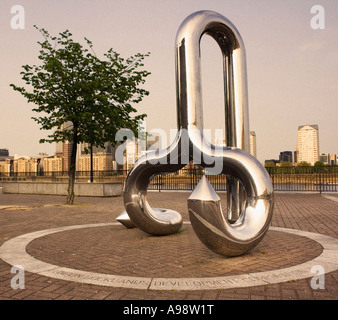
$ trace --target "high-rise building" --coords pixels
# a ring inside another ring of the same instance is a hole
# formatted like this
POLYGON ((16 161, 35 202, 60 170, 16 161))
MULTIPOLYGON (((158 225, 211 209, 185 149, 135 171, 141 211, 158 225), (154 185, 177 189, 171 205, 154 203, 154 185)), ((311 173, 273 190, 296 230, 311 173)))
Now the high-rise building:
POLYGON ((335 165, 337 164, 336 155, 337 154, 323 153, 320 156, 320 161, 327 165, 335 165))
POLYGON ((322 153, 320 156, 320 161, 327 165, 330 164, 330 154, 328 153, 322 153))
POLYGON ((8 157, 9 155, 9 150, 7 149, 0 149, 0 156, 4 157, 8 157))
POLYGON ((69 171, 71 155, 73 144, 72 142, 66 141, 65 141, 62 146, 63 150, 62 148, 63 167, 63 171, 69 171))
POLYGON ((337 158, 336 154, 330 154, 329 165, 336 165, 337 163, 337 158))
POLYGON ((298 148, 297 150, 293 152, 293 163, 297 163, 298 161, 298 148))
MULTIPOLYGON (((57 143, 56 146, 56 151, 55 155, 61 157, 62 157, 63 172, 64 171, 69 171, 72 151, 74 143, 71 141, 65 140, 67 141, 57 143)), ((79 157, 81 153, 81 143, 77 144, 77 152, 75 156, 75 164, 77 170, 79 161, 79 157)), ((68 121, 62 125, 62 130, 70 129, 72 127, 72 123, 68 121)))
POLYGON ((284 152, 280 152, 279 159, 280 162, 288 162, 292 163, 293 161, 293 152, 291 151, 282 151, 284 152))
POLYGON ((318 125, 304 125, 298 127, 298 142, 297 144, 298 156, 297 163, 304 161, 308 162, 312 165, 319 160, 319 132, 318 125))
POLYGON ((250 154, 254 156, 255 157, 257 157, 256 139, 256 136, 255 131, 250 131, 250 154))

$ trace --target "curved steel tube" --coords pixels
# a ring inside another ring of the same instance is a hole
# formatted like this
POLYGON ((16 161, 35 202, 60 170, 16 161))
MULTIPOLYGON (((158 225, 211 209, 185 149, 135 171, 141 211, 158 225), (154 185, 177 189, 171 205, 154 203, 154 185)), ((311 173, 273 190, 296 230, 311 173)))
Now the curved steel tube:
POLYGON ((133 224, 145 232, 154 235, 167 235, 175 233, 179 230, 183 222, 180 214, 175 211, 167 209, 152 209, 149 204, 146 197, 148 185, 150 181, 155 175, 175 172, 185 166, 179 159, 175 159, 177 164, 169 164, 170 158, 172 154, 177 154, 180 159, 181 155, 178 151, 181 145, 181 138, 179 135, 173 144, 168 148, 164 150, 150 152, 139 159, 133 166, 126 177, 123 195, 125 208, 133 224), (155 165, 151 163, 158 159, 159 164, 155 165))
POLYGON ((249 128, 247 96, 246 64, 244 44, 237 30, 229 20, 217 13, 210 11, 200 11, 189 16, 179 28, 176 39, 177 116, 179 132, 174 143, 167 149, 150 153, 140 158, 134 165, 126 178, 123 197, 126 210, 132 222, 143 231, 155 235, 165 235, 177 232, 183 223, 179 212, 165 209, 152 209, 147 202, 146 195, 148 184, 155 175, 174 172, 182 168, 191 160, 195 161, 195 154, 201 155, 200 166, 214 172, 228 175, 228 201, 227 218, 223 214, 218 197, 204 177, 188 200, 189 214, 193 228, 200 239, 207 247, 220 254, 232 256, 242 254, 252 249, 264 236, 269 226, 273 209, 273 190, 270 178, 263 166, 249 152, 249 128), (207 142, 203 135, 203 114, 201 85, 200 39, 205 34, 212 36, 218 44, 223 54, 225 99, 226 131, 227 147, 219 147, 207 142), (157 165, 152 164, 156 159, 160 161, 157 165))

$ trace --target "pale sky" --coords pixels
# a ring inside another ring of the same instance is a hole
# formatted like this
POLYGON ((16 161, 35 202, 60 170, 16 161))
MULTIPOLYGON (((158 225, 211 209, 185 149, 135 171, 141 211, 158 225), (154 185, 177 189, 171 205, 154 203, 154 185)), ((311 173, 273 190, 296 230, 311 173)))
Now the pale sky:
MULTIPOLYGON (((255 131, 257 140, 257 157, 262 162, 266 159, 277 159, 281 151, 295 151, 298 125, 317 124, 319 128, 320 153, 338 153, 338 0, 311 1, 305 0, 115 0, 0 0, 0 34, 1 38, 0 65, 1 74, 0 79, 0 148, 8 148, 11 155, 35 155, 42 151, 51 155, 55 153, 55 144, 39 144, 39 139, 47 135, 31 118, 34 114, 32 108, 20 94, 9 87, 10 83, 24 85, 20 75, 22 65, 38 63, 39 46, 36 41, 43 41, 41 34, 32 25, 47 29, 53 36, 69 28, 75 41, 85 44, 82 38, 86 37, 93 42, 96 54, 100 57, 111 47, 126 58, 136 53, 151 52, 151 56, 146 59, 144 69, 152 73, 147 79, 145 86, 151 94, 135 107, 142 113, 148 113, 146 121, 147 130, 158 128, 167 131, 169 144, 169 130, 176 128, 175 50, 175 35, 182 21, 193 12, 200 10, 214 10, 228 18, 239 30, 246 46, 249 100, 250 130, 255 131), (11 7, 18 4, 25 8, 25 29, 13 30, 11 26, 11 7), (315 15, 310 8, 318 4, 325 8, 325 29, 314 30, 311 26, 311 20, 315 15)), ((202 41, 203 100, 204 104, 204 128, 223 129, 224 123, 221 53, 214 41, 205 36, 202 41)))

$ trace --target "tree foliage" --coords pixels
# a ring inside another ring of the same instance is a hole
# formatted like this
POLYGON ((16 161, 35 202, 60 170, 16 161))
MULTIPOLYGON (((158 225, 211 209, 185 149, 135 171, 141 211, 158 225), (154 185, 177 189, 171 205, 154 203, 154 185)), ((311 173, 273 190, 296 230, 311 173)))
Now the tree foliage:
POLYGON ((290 162, 286 161, 282 161, 281 163, 280 161, 280 167, 292 167, 293 164, 290 162))
POLYGON ((312 164, 306 161, 301 161, 297 163, 297 166, 300 167, 310 167, 311 165, 312 164))
POLYGON ((122 58, 118 53, 110 49, 104 54, 105 60, 99 59, 94 52, 92 42, 85 38, 88 48, 84 48, 80 43, 75 42, 71 39, 72 34, 67 30, 52 38, 45 29, 40 29, 45 41, 39 43, 41 47, 39 58, 43 64, 34 66, 24 65, 21 74, 24 81, 33 90, 11 84, 13 88, 37 106, 32 110, 40 114, 32 118, 40 125, 42 130, 55 130, 45 139, 41 139, 40 142, 47 142, 72 141, 75 134, 77 142, 92 142, 96 146, 102 146, 108 141, 114 144, 116 132, 122 128, 129 128, 137 135, 137 121, 145 119, 146 114, 132 115, 138 111, 132 106, 140 102, 149 92, 140 87, 150 73, 138 68, 143 66, 142 60, 150 53, 144 55, 139 53, 127 59, 122 58), (73 125, 64 127, 68 122, 73 125))
MULTIPOLYGON (((35 28, 40 31, 44 38, 44 42, 38 42, 41 48, 38 55, 41 65, 24 65, 21 74, 26 86, 19 86, 11 84, 12 88, 20 93, 31 103, 35 105, 33 109, 38 115, 32 118, 40 125, 41 130, 54 130, 46 139, 41 139, 40 142, 60 142, 69 141, 73 143, 73 147, 69 173, 71 180, 75 179, 75 161, 77 144, 83 142, 90 143, 94 146, 104 146, 105 142, 109 142, 114 145, 116 132, 124 128, 131 129, 137 137, 138 121, 145 118, 146 114, 138 114, 134 106, 150 93, 142 87, 149 72, 139 69, 143 66, 143 61, 149 54, 138 54, 125 59, 111 48, 104 55, 104 59, 99 59, 94 52, 92 42, 85 37, 86 48, 72 39, 72 34, 67 30, 56 36, 52 36, 44 29, 35 28)), ((69 181, 71 186, 75 181, 69 181)), ((68 202, 73 202, 70 198, 68 202)))
POLYGON ((265 162, 264 166, 267 168, 273 167, 277 167, 276 166, 275 162, 271 161, 267 161, 269 162, 265 162))

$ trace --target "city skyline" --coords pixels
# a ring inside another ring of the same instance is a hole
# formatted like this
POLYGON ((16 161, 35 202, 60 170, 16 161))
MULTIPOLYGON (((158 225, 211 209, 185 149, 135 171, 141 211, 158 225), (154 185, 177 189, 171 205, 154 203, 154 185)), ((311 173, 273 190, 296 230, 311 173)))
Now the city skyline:
MULTIPOLYGON (((37 41, 41 41, 41 35, 32 27, 33 23, 46 29, 53 35, 68 29, 72 32, 75 40, 84 44, 83 38, 87 37, 93 42, 95 51, 100 58, 111 46, 124 57, 140 52, 151 52, 150 57, 146 59, 144 69, 153 73, 144 85, 151 94, 141 104, 136 106, 140 113, 147 113, 147 129, 160 128, 168 132, 176 127, 176 103, 175 78, 174 42, 177 29, 186 16, 198 10, 209 9, 221 13, 233 22, 240 32, 246 46, 249 98, 250 131, 255 131, 257 138, 257 157, 262 163, 266 159, 277 158, 280 151, 296 149, 298 125, 317 123, 320 129, 320 153, 338 153, 338 127, 335 122, 338 117, 338 44, 336 40, 338 33, 338 3, 333 1, 321 1, 320 5, 325 9, 325 29, 317 30, 312 28, 311 21, 315 14, 310 12, 313 5, 305 1, 275 1, 273 5, 266 0, 248 1, 155 1, 149 0, 131 1, 51 1, 47 0, 25 1, 21 3, 25 10, 25 26, 23 30, 12 30, 10 23, 13 16, 10 11, 17 2, 8 0, 0 3, 1 20, 0 31, 3 42, 1 53, 2 74, 0 87, 2 124, 0 128, 0 148, 7 148, 12 155, 37 154, 41 152, 55 154, 55 144, 38 144, 39 139, 45 137, 48 133, 40 131, 38 125, 31 119, 33 107, 9 87, 9 83, 22 84, 20 73, 22 65, 37 63, 38 48, 37 41)), ((207 37, 202 37, 202 61, 205 128, 224 129, 222 75, 220 53, 215 42, 207 37)))
MULTIPOLYGON (((275 164, 284 162, 288 162, 292 164, 304 163, 308 163, 313 166, 317 161, 327 164, 337 165, 337 155, 334 153, 320 153, 319 144, 319 130, 318 125, 307 125, 298 126, 298 138, 295 150, 284 150, 279 152, 279 159, 265 159, 262 164, 274 162, 275 164)), ((146 135, 152 139, 143 142, 135 138, 125 144, 124 152, 126 156, 123 161, 121 157, 121 151, 119 146, 113 147, 110 143, 106 143, 104 148, 98 147, 93 147, 93 155, 102 155, 104 154, 112 156, 113 162, 118 162, 114 165, 121 165, 125 160, 130 167, 140 156, 142 156, 151 150, 161 150, 165 144, 163 140, 167 139, 167 135, 162 131, 146 135), (133 150, 132 153, 128 151, 133 150)), ((41 158, 57 158, 68 159, 71 151, 70 147, 72 143, 66 142, 56 144, 55 152, 51 154, 41 153, 34 155, 10 155, 8 149, 0 149, 0 160, 11 159, 30 158, 34 159, 41 158)), ((82 156, 89 157, 89 148, 87 152, 84 150, 89 147, 88 143, 79 143, 77 151, 77 168, 79 159, 82 156)), ((256 157, 256 135, 254 131, 250 131, 250 154, 256 157)), ((215 145, 226 146, 225 139, 215 135, 214 140, 215 145)), ((63 172, 69 169, 63 166, 63 172)))

